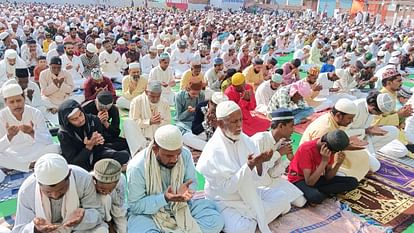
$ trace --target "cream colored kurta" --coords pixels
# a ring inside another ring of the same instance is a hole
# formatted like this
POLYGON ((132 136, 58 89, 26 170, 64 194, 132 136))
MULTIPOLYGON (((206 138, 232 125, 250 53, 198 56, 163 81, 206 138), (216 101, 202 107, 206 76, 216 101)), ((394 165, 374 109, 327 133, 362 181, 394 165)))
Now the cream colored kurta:
MULTIPOLYGON (((163 70, 159 65, 151 70, 149 76, 148 81, 153 80, 155 80, 169 84, 170 82, 175 81, 174 73, 173 68, 169 67, 165 70, 163 70)), ((175 96, 171 89, 171 85, 166 87, 162 87, 162 93, 161 97, 165 100, 171 105, 175 104, 174 100, 174 96, 175 96)))
POLYGON ((57 76, 52 73, 49 68, 40 73, 40 77, 39 79, 42 98, 47 108, 58 108, 62 102, 69 98, 72 93, 74 86, 73 80, 71 76, 68 72, 62 70, 57 76), (60 87, 56 86, 53 81, 55 79, 60 79, 64 77, 64 81, 60 87))

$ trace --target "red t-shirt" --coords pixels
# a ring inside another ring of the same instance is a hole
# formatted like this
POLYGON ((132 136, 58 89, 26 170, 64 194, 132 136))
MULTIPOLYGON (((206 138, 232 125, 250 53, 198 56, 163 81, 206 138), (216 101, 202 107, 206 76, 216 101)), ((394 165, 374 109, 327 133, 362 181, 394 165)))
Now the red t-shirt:
MULTIPOLYGON (((303 180, 304 179, 303 170, 306 169, 310 169, 312 174, 315 171, 321 162, 322 156, 317 146, 318 139, 306 142, 301 145, 296 152, 293 159, 290 163, 289 167, 288 180, 292 183, 303 180)), ((328 165, 332 165, 334 161, 334 156, 331 156, 328 165)))

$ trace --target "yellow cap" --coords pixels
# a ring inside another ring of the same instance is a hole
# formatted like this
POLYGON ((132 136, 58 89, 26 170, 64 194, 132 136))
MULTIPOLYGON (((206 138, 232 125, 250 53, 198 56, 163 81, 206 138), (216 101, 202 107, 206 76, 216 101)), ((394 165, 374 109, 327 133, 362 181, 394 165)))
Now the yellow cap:
POLYGON ((245 81, 245 77, 242 73, 238 72, 239 73, 235 73, 232 77, 231 79, 232 85, 237 86, 242 85, 245 81))

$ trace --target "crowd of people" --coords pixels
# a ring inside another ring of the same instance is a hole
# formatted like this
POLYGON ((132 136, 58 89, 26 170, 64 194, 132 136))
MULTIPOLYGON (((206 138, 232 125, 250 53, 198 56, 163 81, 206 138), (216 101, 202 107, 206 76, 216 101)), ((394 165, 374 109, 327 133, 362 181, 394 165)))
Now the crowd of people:
POLYGON ((0 8, 0 181, 12 170, 34 173, 23 183, 18 193, 17 214, 12 232, 128 232, 254 233, 257 227, 263 233, 270 233, 269 223, 278 217, 288 213, 292 206, 315 205, 334 195, 355 189, 368 172, 375 172, 381 167, 376 155, 401 158, 414 153, 414 122, 411 90, 401 85, 414 70, 414 30, 409 27, 390 27, 373 18, 350 19, 344 14, 335 18, 309 13, 278 12, 255 14, 239 11, 184 11, 169 10, 2 2, 0 8), (293 151, 291 138, 295 125, 307 123, 317 112, 325 112, 309 124, 303 134, 297 152, 293 151), (205 198, 196 197, 197 177, 196 171, 205 177, 205 198), (291 54, 294 59, 281 65, 283 57, 291 54), (129 112, 127 117, 121 126, 121 112, 129 112), (57 144, 52 135, 57 135, 57 144))

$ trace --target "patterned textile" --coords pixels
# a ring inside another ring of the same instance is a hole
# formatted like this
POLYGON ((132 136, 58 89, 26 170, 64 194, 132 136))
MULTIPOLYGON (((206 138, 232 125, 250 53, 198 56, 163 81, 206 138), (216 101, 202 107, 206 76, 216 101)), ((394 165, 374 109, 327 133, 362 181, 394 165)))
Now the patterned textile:
POLYGON ((1 183, 0 184, 0 202, 1 202, 18 197, 17 196, 17 194, 20 187, 23 182, 31 173, 27 173, 16 171, 12 171, 6 172, 6 176, 5 180, 1 183))
POLYGON ((358 188, 343 195, 340 195, 341 202, 348 204, 350 208, 357 212, 368 216, 382 224, 387 224, 391 221, 397 218, 414 205, 414 199, 409 195, 404 193, 370 179, 366 179, 361 181, 358 188))
POLYGON ((309 119, 310 120, 302 124, 298 124, 294 126, 294 132, 301 134, 303 134, 306 129, 309 125, 311 123, 320 116, 331 110, 327 110, 323 111, 314 113, 310 116, 308 117, 309 119))
POLYGON ((301 208, 300 209, 296 208, 292 209, 289 213, 275 220, 269 225, 272 232, 285 233, 292 233, 309 232, 318 233, 316 232, 324 233, 329 232, 342 233, 357 232, 364 233, 387 232, 384 227, 373 225, 356 216, 350 212, 345 210, 342 210, 339 202, 333 199, 325 200, 322 204, 313 207, 301 208))
MULTIPOLYGON (((0 226, 3 227, 7 228, 8 229, 12 229, 13 226, 15 221, 16 216, 14 213, 13 215, 2 217, 0 219, 0 226)), ((0 232, 2 232, 1 229, 0 227, 0 232)))
POLYGON ((368 176, 369 178, 380 182, 386 185, 411 195, 414 196, 414 168, 404 164, 398 162, 392 159, 382 156, 378 156, 379 161, 380 159, 381 166, 380 170, 368 176))

